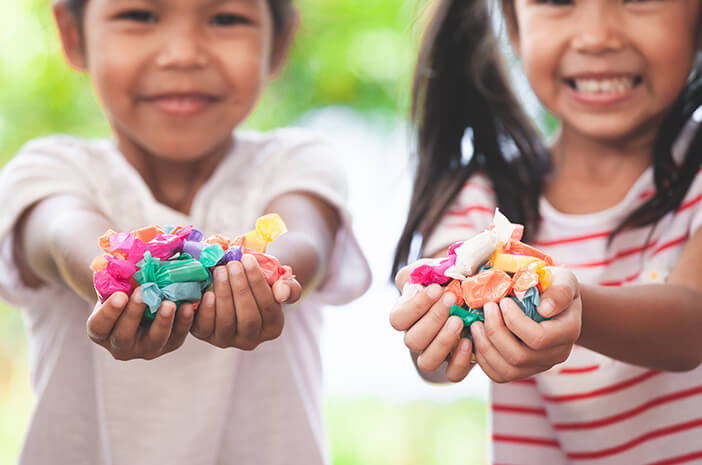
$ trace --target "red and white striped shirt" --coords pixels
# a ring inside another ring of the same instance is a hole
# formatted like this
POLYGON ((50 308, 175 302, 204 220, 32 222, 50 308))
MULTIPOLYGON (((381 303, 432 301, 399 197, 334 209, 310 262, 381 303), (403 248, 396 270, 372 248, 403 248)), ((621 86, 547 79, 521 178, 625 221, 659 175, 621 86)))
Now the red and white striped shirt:
MULTIPOLYGON (((497 465, 599 465, 644 464, 649 465, 702 464, 702 367, 683 373, 660 372, 621 362, 576 345, 567 361, 529 379, 505 384, 492 384, 492 464, 497 465)), ((534 245, 552 256, 557 263, 571 269, 581 282, 617 286, 663 281, 677 262, 687 239, 702 225, 702 169, 698 174, 679 209, 666 215, 655 228, 649 239, 650 227, 620 233, 607 248, 607 236, 622 220, 654 192, 653 171, 650 167, 632 187, 623 201, 613 207, 594 214, 570 215, 558 212, 543 198, 540 203, 541 227, 534 245)), ((425 247, 427 253, 437 251, 456 241, 465 239, 489 227, 497 200, 488 178, 482 175, 474 175, 465 185, 425 247)))

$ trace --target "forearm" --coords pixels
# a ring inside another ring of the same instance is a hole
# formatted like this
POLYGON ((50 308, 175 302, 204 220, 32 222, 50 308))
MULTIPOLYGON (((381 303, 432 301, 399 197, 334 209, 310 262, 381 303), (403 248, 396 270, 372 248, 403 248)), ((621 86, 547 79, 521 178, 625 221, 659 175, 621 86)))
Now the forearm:
POLYGON ((18 260, 20 267, 24 267, 40 281, 67 286, 89 303, 95 303, 96 297, 93 282, 93 274, 89 267, 94 257, 101 253, 96 240, 110 227, 108 220, 100 213, 91 209, 82 200, 63 196, 43 200, 32 209, 18 226, 16 236, 19 240, 18 260))
POLYGON ((267 253, 272 255, 279 259, 280 263, 291 266, 296 277, 302 288, 304 293, 308 292, 319 284, 322 278, 326 273, 328 257, 324 252, 323 247, 318 244, 314 244, 311 238, 304 234, 291 231, 281 236, 269 246, 267 253))
POLYGON ((583 304, 582 329, 578 344, 618 360, 659 370, 682 371, 693 369, 702 362, 702 339, 699 334, 702 327, 702 294, 685 286, 666 284, 655 285, 651 284, 617 288, 581 285, 581 291, 583 304))

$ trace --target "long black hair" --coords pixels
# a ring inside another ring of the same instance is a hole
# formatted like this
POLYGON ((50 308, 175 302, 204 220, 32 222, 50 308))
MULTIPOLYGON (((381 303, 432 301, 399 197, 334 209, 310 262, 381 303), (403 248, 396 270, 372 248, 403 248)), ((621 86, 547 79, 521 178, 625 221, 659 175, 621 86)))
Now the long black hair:
POLYGON ((431 234, 451 202, 468 179, 479 170, 486 173, 493 183, 499 207, 511 220, 525 225, 525 234, 535 235, 539 220, 538 204, 543 178, 548 170, 548 154, 536 130, 511 89, 495 32, 488 0, 439 0, 424 35, 413 82, 411 119, 417 133, 416 152, 418 163, 407 221, 398 243, 393 266, 394 273, 407 262, 413 238, 418 233, 425 238, 431 234), (461 145, 466 128, 472 129, 474 154, 468 163, 462 163, 461 145))

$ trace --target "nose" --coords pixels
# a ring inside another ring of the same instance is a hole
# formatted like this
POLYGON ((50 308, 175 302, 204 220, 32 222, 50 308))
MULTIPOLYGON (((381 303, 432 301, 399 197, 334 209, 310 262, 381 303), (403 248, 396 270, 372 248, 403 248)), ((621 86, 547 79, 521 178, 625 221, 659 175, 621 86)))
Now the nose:
POLYGON ((574 23, 575 31, 572 41, 573 48, 581 52, 586 53, 597 54, 616 51, 622 48, 624 41, 617 23, 618 16, 614 8, 608 7, 612 2, 593 1, 589 2, 584 2, 577 19, 574 23))
POLYGON ((204 67, 208 62, 207 54, 197 31, 190 28, 179 27, 170 29, 169 33, 164 35, 162 41, 162 45, 157 56, 156 63, 159 67, 165 68, 184 69, 194 69, 204 67))

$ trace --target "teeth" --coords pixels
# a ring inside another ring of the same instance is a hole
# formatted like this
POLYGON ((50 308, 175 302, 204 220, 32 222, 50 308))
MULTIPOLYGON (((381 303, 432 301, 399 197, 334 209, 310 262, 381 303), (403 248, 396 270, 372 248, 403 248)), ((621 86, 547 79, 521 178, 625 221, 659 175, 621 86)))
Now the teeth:
POLYGON ((634 86, 634 77, 619 77, 621 78, 605 79, 574 79, 575 89, 580 92, 587 93, 601 93, 606 94, 627 92, 634 86))

